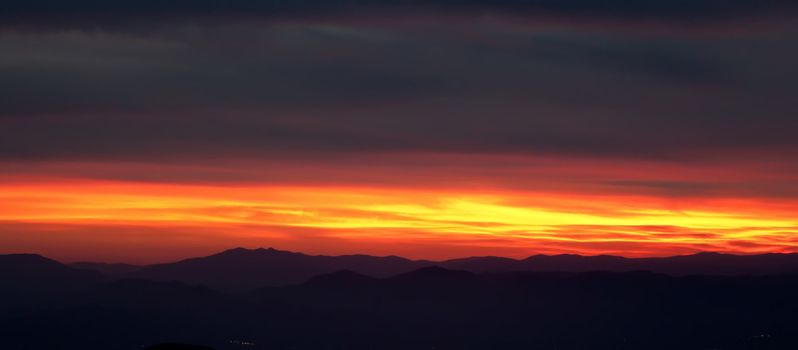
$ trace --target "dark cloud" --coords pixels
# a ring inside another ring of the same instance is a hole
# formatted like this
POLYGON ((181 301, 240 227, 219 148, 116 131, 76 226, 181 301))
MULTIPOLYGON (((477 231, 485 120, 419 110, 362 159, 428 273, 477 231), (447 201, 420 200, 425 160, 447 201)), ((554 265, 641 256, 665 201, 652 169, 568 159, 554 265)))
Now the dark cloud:
MULTIPOLYGON (((169 21, 142 23, 135 33, 103 30, 36 32, 0 30, 0 159, 66 159, 70 160, 229 157, 348 155, 400 152, 518 154, 543 154, 675 160, 744 154, 759 156, 769 154, 793 161, 798 151, 794 95, 798 78, 794 65, 798 58, 796 26, 705 35, 674 33, 664 36, 641 32, 615 32, 587 29, 561 22, 536 26, 520 26, 498 19, 474 23, 457 19, 375 25, 344 20, 262 23, 232 19, 215 27, 169 21)), ((776 6, 777 2, 625 2, 588 3, 520 2, 462 3, 462 7, 543 6, 589 12, 624 14, 692 7, 730 10, 744 6, 776 6)), ((65 14, 125 8, 133 3, 72 2, 65 14)), ((10 5, 8 13, 66 6, 61 2, 34 1, 10 5)), ((187 7, 183 2, 144 3, 143 9, 156 12, 187 7)), ((194 10, 207 11, 218 3, 199 2, 194 10)), ((278 2, 305 5, 309 12, 317 2, 278 2)), ((681 188, 687 192, 707 189, 681 188)))
POLYGON ((69 1, 47 0, 9 0, 4 2, 2 15, 7 17, 22 16, 51 16, 57 18, 91 15, 146 16, 183 16, 194 15, 223 16, 266 16, 270 17, 303 16, 324 16, 368 12, 393 13, 407 11, 431 11, 476 13, 485 12, 523 14, 543 14, 594 17, 671 19, 686 20, 742 15, 749 16, 756 13, 773 12, 796 7, 792 1, 782 0, 583 0, 461 0, 303 0, 286 1, 280 0, 173 0, 169 1, 155 0, 73 0, 69 1))

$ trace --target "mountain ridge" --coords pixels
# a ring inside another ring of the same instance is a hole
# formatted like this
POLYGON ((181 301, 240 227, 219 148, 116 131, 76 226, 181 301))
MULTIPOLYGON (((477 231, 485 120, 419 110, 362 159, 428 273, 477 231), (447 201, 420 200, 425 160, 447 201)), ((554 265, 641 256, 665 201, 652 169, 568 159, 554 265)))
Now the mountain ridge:
MULTIPOLYGON (((160 281, 126 278, 104 278, 80 285, 83 275, 91 274, 37 255, 0 256, 0 271, 16 271, 29 264, 38 267, 16 277, 45 282, 42 286, 54 294, 48 299, 28 299, 26 303, 18 302, 29 293, 4 295, 10 305, 0 305, 0 339, 9 349, 63 349, 65 344, 78 344, 86 350, 139 349, 145 344, 172 342, 210 345, 219 350, 240 350, 242 346, 267 349, 373 349, 402 350, 410 348, 469 349, 546 349, 620 349, 796 349, 798 338, 794 331, 796 324, 798 273, 757 276, 675 276, 647 271, 542 272, 538 271, 495 272, 471 272, 434 265, 425 266, 379 279, 347 268, 316 276, 300 283, 257 288, 243 293, 228 293, 206 286, 179 281, 160 281), (82 289, 62 289, 71 285, 82 289)), ((330 262, 330 257, 311 259, 303 254, 263 250, 259 251, 236 250, 211 259, 195 258, 190 264, 243 261, 260 257, 299 259, 307 267, 330 262)), ((705 255, 674 259, 703 262, 728 256, 705 255)), ((537 256, 533 261, 583 260, 579 257, 569 256, 551 258, 537 256)), ((19 280, 0 279, 0 296, 5 285, 16 286, 19 280)), ((250 279, 259 269, 250 269, 233 277, 250 279)), ((353 260, 358 263, 375 257, 362 256, 353 260)), ((786 256, 764 256, 781 262, 786 256)), ((274 269, 287 269, 292 266, 273 265, 274 269)))
MULTIPOLYGON (((363 254, 337 255, 313 255, 270 248, 247 249, 239 247, 222 251, 211 255, 180 260, 175 262, 133 267, 129 265, 86 263, 63 265, 101 273, 105 276, 120 279, 127 278, 160 281, 180 281, 189 284, 200 284, 224 291, 244 291, 264 287, 290 285, 305 282, 317 276, 345 270, 371 277, 382 278, 391 277, 429 267, 439 267, 476 273, 525 271, 536 272, 576 272, 605 271, 616 272, 647 271, 675 276, 698 275, 768 275, 798 272, 798 253, 770 253, 750 255, 739 255, 711 252, 665 257, 630 258, 610 255, 585 256, 572 254, 547 255, 539 254, 520 259, 494 256, 469 257, 439 261, 413 260, 393 255, 387 256, 374 256, 363 254), (113 270, 120 266, 124 271, 113 270)), ((0 262, 11 256, 21 259, 34 260, 33 255, 0 255, 0 262)), ((58 263, 53 260, 41 257, 49 264, 58 263)))

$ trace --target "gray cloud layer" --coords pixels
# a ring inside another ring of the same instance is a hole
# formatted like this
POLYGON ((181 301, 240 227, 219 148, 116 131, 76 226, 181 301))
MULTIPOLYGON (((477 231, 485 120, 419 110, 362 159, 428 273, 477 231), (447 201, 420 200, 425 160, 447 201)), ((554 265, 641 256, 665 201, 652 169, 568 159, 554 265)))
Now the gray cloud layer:
POLYGON ((292 1, 274 0, 173 0, 169 1, 157 0, 6 0, 4 4, 4 11, 0 14, 7 17, 51 15, 57 17, 107 15, 129 16, 146 15, 192 16, 201 15, 217 16, 221 15, 300 16, 336 15, 380 11, 390 13, 400 11, 488 12, 523 14, 535 13, 592 17, 630 18, 696 19, 742 15, 749 16, 754 13, 770 13, 781 10, 795 8, 794 2, 786 0, 592 0, 367 0, 296 0, 292 1))
POLYGON ((343 21, 269 23, 234 21, 211 27, 166 22, 149 30, 147 35, 106 31, 0 32, 0 157, 15 159, 75 158, 80 159, 217 155, 259 156, 277 153, 303 154, 396 151, 510 153, 544 153, 664 159, 743 151, 766 152, 791 158, 798 153, 794 91, 798 91, 796 26, 764 30, 756 29, 704 34, 694 33, 661 34, 576 28, 565 24, 518 26, 494 19, 475 22, 360 24, 343 21))

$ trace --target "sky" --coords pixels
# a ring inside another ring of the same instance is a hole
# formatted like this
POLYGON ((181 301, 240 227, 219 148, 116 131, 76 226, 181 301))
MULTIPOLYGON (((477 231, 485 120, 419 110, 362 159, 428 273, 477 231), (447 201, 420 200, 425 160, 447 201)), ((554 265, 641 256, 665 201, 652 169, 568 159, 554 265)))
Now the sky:
POLYGON ((798 64, 798 4, 779 0, 461 0, 312 0, 294 1, 260 0, 92 1, 6 0, 0 13, 0 253, 34 252, 62 260, 150 263, 208 254, 234 247, 272 247, 315 254, 374 254, 439 259, 478 255, 521 257, 537 254, 664 256, 709 251, 741 254, 798 252, 798 64))

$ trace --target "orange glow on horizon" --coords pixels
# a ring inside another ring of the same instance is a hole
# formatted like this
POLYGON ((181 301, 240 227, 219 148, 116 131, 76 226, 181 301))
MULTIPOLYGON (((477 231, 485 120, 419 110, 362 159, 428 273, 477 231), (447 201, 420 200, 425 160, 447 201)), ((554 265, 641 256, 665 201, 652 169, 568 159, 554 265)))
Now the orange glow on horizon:
MULTIPOLYGON (((428 248, 414 250, 410 248, 400 251, 413 257, 440 258, 458 256, 469 253, 521 256, 544 253, 612 254, 630 256, 670 255, 705 250, 740 253, 789 252, 797 250, 798 219, 794 217, 796 206, 790 203, 768 203, 754 199, 667 199, 635 195, 582 195, 559 193, 460 190, 396 189, 381 187, 239 185, 235 186, 152 184, 126 182, 82 181, 58 183, 0 184, 0 222, 21 224, 47 224, 54 233, 66 226, 94 227, 122 241, 129 230, 120 227, 157 228, 162 231, 203 232, 208 247, 232 247, 247 242, 321 253, 350 252, 373 253, 392 253, 390 247, 421 245, 428 248), (333 251, 319 250, 313 239, 337 242, 333 251)), ((25 238, 6 233, 0 236, 4 246, 11 247, 25 238)), ((180 243, 163 236, 164 245, 180 243)))

